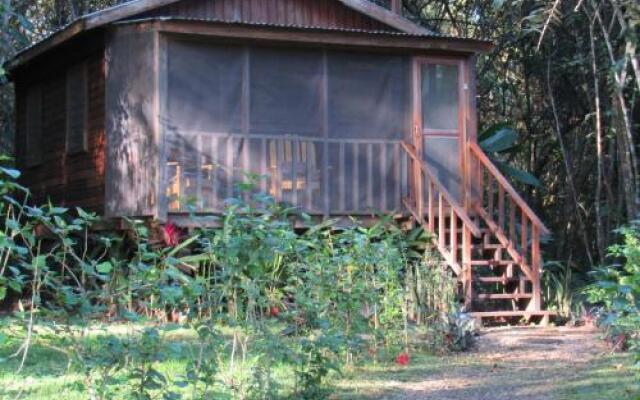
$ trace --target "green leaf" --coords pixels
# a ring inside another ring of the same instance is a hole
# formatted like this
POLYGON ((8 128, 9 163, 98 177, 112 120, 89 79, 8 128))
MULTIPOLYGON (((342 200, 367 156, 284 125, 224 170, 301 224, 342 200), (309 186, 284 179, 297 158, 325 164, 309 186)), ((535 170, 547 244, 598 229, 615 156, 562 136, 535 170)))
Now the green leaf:
POLYGON ((184 241, 177 246, 172 249, 168 254, 169 256, 173 256, 179 252, 181 250, 187 247, 192 243, 199 238, 199 234, 194 236, 184 241))
POLYGON ((11 178, 16 179, 20 177, 21 173, 17 170, 4 167, 0 167, 0 172, 11 177, 11 178))
POLYGON ((522 183, 532 186, 540 188, 542 186, 540 182, 536 177, 531 174, 527 172, 513 167, 503 162, 495 160, 492 160, 494 163, 503 174, 516 180, 522 183))
POLYGON ((111 262, 107 261, 100 263, 96 266, 97 273, 98 272, 102 274, 107 274, 111 272, 113 268, 111 262))
POLYGON ((47 257, 44 255, 41 255, 34 257, 32 260, 31 266, 34 268, 41 268, 45 266, 47 257))
POLYGON ((54 215, 58 215, 66 213, 68 210, 67 208, 61 207, 51 207, 49 211, 50 213, 54 215))
POLYGON ((512 129, 508 127, 500 127, 484 138, 479 144, 482 149, 487 153, 491 153, 502 152, 513 148, 518 139, 518 134, 512 129))
POLYGON ((65 221, 63 219, 56 215, 54 215, 54 220, 56 224, 59 228, 65 228, 67 225, 65 221))
POLYGON ((7 291, 6 287, 2 286, 0 286, 0 300, 3 300, 6 296, 7 291))

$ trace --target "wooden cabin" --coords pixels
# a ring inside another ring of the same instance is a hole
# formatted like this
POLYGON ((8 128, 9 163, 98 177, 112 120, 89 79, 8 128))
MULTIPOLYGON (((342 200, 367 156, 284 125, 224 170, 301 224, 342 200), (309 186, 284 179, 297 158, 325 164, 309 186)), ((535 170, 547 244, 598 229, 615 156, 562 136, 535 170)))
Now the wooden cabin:
POLYGON ((530 317, 546 315, 541 306, 539 238, 548 230, 476 144, 475 64, 477 55, 491 49, 490 42, 435 34, 401 16, 400 1, 334 0, 136 0, 82 17, 19 54, 7 65, 16 90, 16 157, 24 182, 37 199, 93 210, 109 218, 140 217, 186 224, 190 213, 202 218, 222 212, 226 199, 240 195, 236 186, 250 173, 264 177, 255 187, 314 216, 366 216, 392 212, 412 218, 431 232, 443 258, 460 279, 465 306, 477 316, 530 317))

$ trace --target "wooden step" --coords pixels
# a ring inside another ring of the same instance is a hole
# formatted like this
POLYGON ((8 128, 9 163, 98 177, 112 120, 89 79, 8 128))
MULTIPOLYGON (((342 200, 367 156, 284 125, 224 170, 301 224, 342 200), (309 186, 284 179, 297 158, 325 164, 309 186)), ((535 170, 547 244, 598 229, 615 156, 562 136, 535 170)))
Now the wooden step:
POLYGON ((470 263, 473 266, 488 266, 505 265, 516 264, 515 261, 511 260, 471 260, 470 263))
POLYGON ((475 298, 478 300, 505 300, 524 299, 531 298, 534 296, 530 293, 503 293, 501 294, 478 294, 475 298))
POLYGON ((473 281, 477 282, 486 283, 497 283, 518 282, 523 281, 527 282, 531 281, 528 278, 524 277, 508 277, 496 276, 494 277, 473 277, 473 281))
POLYGON ((474 312, 470 312, 469 315, 475 318, 488 318, 511 317, 539 317, 537 316, 545 317, 557 315, 557 312, 553 311, 533 311, 517 310, 515 311, 494 311, 474 312))

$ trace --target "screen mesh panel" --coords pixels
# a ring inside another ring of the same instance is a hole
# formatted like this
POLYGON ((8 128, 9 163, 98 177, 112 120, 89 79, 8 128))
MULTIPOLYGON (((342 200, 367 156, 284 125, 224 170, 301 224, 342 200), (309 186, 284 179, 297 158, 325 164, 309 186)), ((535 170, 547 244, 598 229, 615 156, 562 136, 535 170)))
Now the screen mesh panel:
POLYGON ((179 132, 184 131, 240 132, 241 124, 241 102, 244 56, 242 48, 213 46, 194 42, 170 41, 167 71, 168 76, 167 117, 166 123, 169 129, 174 128, 179 132))
POLYGON ((312 51, 294 51, 282 49, 258 48, 250 51, 250 71, 250 132, 258 134, 321 136, 320 92, 322 73, 321 53, 312 51))
POLYGON ((459 201, 461 200, 461 172, 460 163, 459 140, 457 137, 433 136, 424 135, 424 156, 427 163, 432 167, 440 181, 453 197, 459 201))
POLYGON ((427 129, 448 130, 456 130, 458 127, 458 67, 454 65, 423 64, 421 68, 422 82, 422 113, 423 127, 427 129))
POLYGON ((329 137, 396 139, 401 139, 405 131, 406 93, 409 93, 408 80, 405 75, 409 69, 404 65, 405 59, 398 57, 344 52, 346 53, 328 53, 329 137))
POLYGON ((241 195, 236 187, 250 173, 264 178, 257 180, 255 190, 264 192, 313 214, 359 214, 398 209, 407 186, 406 165, 400 143, 405 133, 408 116, 408 60, 402 57, 302 49, 234 47, 182 40, 171 40, 168 46, 166 80, 162 115, 167 116, 163 122, 167 208, 169 212, 197 211, 202 212, 219 212, 225 207, 225 199, 241 195))

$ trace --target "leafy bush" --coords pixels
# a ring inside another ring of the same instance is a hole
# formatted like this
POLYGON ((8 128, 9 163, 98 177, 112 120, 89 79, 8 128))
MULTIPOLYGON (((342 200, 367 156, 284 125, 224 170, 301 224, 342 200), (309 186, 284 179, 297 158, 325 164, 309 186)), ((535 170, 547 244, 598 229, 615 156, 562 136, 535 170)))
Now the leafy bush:
POLYGON ((39 207, 29 205, 29 192, 14 182, 19 172, 0 168, 0 217, 0 300, 17 300, 16 324, 5 330, 20 345, 11 357, 20 358, 21 371, 34 341, 55 338, 61 344, 55 348, 69 359, 67 366, 83 373, 83 389, 91 399, 120 398, 210 398, 223 394, 241 398, 324 398, 327 394, 327 377, 368 360, 391 361, 400 353, 406 355, 417 340, 434 350, 465 347, 462 326, 456 322, 455 282, 432 255, 416 250, 413 242, 426 243, 419 230, 408 234, 397 227, 390 218, 381 218, 376 225, 337 229, 330 220, 297 232, 292 217, 310 219, 260 193, 230 200, 219 229, 201 228, 187 233, 170 224, 161 228, 142 221, 128 220, 126 232, 104 232, 92 228, 99 220, 94 214, 47 205, 39 207), (169 359, 183 360, 183 372, 170 375, 162 371, 161 364, 169 359), (277 371, 287 369, 291 381, 283 382, 277 371), (125 327, 124 332, 113 332, 112 324, 125 327), (174 340, 176 334, 188 335, 186 340, 174 340))
POLYGON ((603 310, 601 321, 607 329, 609 336, 614 340, 614 345, 621 348, 626 347, 635 352, 637 362, 636 367, 640 368, 640 231, 637 225, 620 229, 619 233, 623 236, 623 243, 609 248, 609 257, 621 261, 602 268, 595 272, 597 282, 588 289, 589 300, 593 303, 601 305, 603 310))

